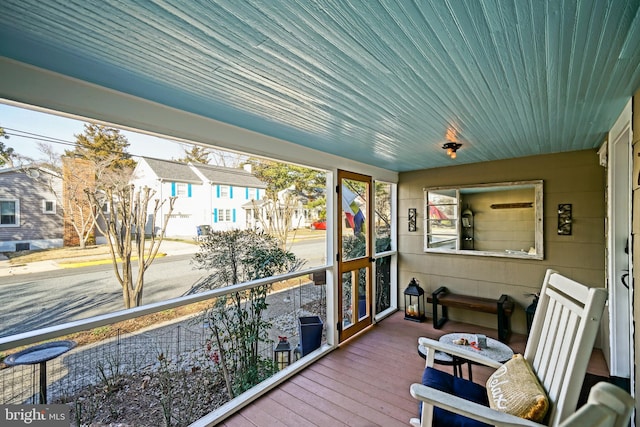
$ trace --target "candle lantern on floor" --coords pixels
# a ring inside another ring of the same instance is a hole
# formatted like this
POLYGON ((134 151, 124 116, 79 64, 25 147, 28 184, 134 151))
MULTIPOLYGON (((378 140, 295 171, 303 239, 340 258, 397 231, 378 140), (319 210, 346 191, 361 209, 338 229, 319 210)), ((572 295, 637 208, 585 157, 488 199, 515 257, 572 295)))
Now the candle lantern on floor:
POLYGON ((279 340, 278 344, 274 347, 274 360, 277 366, 278 370, 282 370, 291 364, 291 345, 285 336, 278 336, 279 340))
POLYGON ((419 285, 415 278, 412 278, 408 286, 404 291, 405 305, 405 319, 420 322, 424 321, 425 313, 424 290, 419 285))

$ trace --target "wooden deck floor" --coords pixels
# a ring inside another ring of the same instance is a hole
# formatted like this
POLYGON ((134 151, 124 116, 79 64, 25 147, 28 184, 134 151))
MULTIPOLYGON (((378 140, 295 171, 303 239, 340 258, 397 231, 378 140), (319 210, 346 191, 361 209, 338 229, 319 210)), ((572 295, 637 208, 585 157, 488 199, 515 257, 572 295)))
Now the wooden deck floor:
MULTIPOLYGON (((410 396, 409 387, 414 382, 419 382, 425 362, 417 352, 417 337, 425 336, 437 339, 445 333, 460 332, 482 333, 490 337, 495 337, 495 330, 450 321, 440 330, 434 330, 430 322, 420 323, 405 321, 402 313, 396 313, 338 348, 264 396, 230 417, 221 425, 226 427, 321 426, 407 426, 410 418, 417 415, 417 402, 410 396)), ((601 351, 595 350, 589 368, 590 373, 609 376, 601 351)), ((492 370, 474 365, 473 378, 476 383, 484 384, 492 370)), ((523 352, 527 337, 521 335, 513 335, 508 343, 515 352, 523 352)), ((452 368, 439 365, 444 371, 452 368)))

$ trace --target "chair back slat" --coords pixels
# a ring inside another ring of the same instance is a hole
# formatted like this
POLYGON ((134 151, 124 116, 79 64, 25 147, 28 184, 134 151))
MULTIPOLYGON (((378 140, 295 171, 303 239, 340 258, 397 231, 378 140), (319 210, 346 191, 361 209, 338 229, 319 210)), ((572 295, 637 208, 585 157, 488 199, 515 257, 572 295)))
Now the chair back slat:
POLYGON ((547 270, 524 356, 531 364, 548 395, 550 404, 549 426, 557 425, 575 410, 580 391, 606 299, 606 290, 587 287, 563 276, 552 270, 547 270))
POLYGON ((563 313, 560 329, 563 335, 558 335, 557 346, 553 348, 552 352, 554 355, 553 372, 549 371, 543 383, 551 401, 557 401, 564 385, 566 377, 571 370, 570 364, 571 360, 571 352, 575 350, 573 346, 576 340, 579 318, 576 314, 566 309, 563 313))
POLYGON ((558 341, 557 337, 558 331, 557 321, 560 315, 561 307, 554 301, 550 299, 545 310, 547 314, 543 318, 543 326, 537 347, 533 347, 528 344, 526 350, 532 349, 532 354, 525 353, 525 357, 530 361, 534 369, 537 373, 541 381, 547 376, 546 374, 552 362, 553 351, 539 351, 543 349, 553 349, 558 341), (534 348, 538 350, 533 353, 534 348))

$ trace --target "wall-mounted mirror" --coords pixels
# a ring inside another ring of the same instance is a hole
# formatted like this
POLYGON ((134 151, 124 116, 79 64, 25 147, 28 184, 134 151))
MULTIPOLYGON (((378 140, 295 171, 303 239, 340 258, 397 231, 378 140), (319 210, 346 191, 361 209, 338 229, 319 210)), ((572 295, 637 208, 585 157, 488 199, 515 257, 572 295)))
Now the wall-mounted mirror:
POLYGON ((534 259, 544 259, 543 230, 543 180, 535 181, 525 181, 449 187, 425 188, 425 205, 424 214, 425 252, 455 253, 459 254, 534 259))

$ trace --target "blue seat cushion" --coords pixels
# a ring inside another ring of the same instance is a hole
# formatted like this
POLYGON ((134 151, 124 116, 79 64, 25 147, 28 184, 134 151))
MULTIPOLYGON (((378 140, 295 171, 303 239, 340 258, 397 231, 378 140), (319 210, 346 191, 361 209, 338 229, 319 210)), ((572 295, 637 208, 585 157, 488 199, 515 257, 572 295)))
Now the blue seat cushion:
MULTIPOLYGON (((422 379, 422 384, 477 403, 485 406, 489 406, 486 389, 482 386, 471 381, 456 377, 448 373, 440 371, 436 369, 427 367, 424 371, 422 379)), ((491 427, 490 425, 462 416, 440 408, 434 407, 433 420, 433 427, 491 427)))

